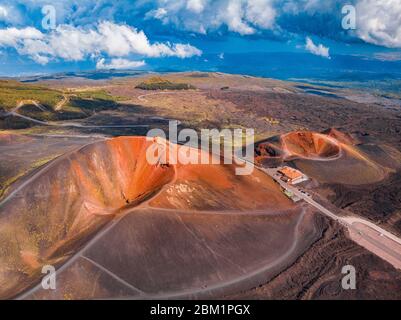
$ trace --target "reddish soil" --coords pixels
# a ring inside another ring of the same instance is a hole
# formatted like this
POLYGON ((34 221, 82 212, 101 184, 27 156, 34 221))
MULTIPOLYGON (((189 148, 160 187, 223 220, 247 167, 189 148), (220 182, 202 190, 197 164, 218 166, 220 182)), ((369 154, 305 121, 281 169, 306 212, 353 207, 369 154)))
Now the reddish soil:
POLYGON ((340 152, 340 146, 336 140, 329 137, 329 136, 317 133, 305 131, 300 132, 291 132, 282 136, 281 141, 285 152, 289 154, 290 157, 298 157, 308 159, 320 159, 333 158, 339 156, 340 152))
POLYGON ((332 133, 337 131, 329 131, 327 134, 308 131, 295 131, 284 134, 277 137, 270 138, 257 144, 255 149, 257 161, 260 162, 267 158, 280 159, 287 161, 294 159, 328 160, 331 160, 340 157, 341 149, 343 142, 341 141, 350 141, 345 139, 346 135, 339 132, 337 135, 332 133), (338 136, 343 140, 337 140, 338 136))
MULTIPOLYGON (((257 171, 248 176, 235 176, 236 165, 174 165, 158 163, 152 166, 146 159, 146 150, 153 143, 142 137, 121 137, 91 144, 57 159, 45 167, 41 173, 21 189, 0 208, 0 240, 2 244, 0 259, 0 297, 11 297, 36 282, 43 264, 60 265, 80 248, 104 226, 129 210, 150 199, 150 206, 162 208, 178 208, 188 210, 254 210, 283 210, 292 208, 293 204, 281 192, 278 187, 269 177, 257 171)), ((186 147, 167 145, 171 148, 187 151, 186 147)))
POLYGON ((323 131, 322 133, 331 137, 342 143, 350 145, 355 145, 360 143, 360 141, 355 137, 347 133, 346 133, 334 128, 330 128, 330 129, 323 131))
POLYGON ((387 156, 376 157, 368 150, 372 148, 372 144, 356 144, 359 142, 354 137, 335 129, 325 130, 325 133, 319 133, 307 131, 295 131, 276 137, 270 138, 257 144, 255 150, 256 160, 259 164, 267 166, 276 166, 286 162, 299 169, 319 183, 337 183, 353 185, 361 185, 379 182, 386 178, 388 174, 395 168, 395 164, 399 158, 397 150, 387 146, 376 146, 375 154, 380 151, 387 156))

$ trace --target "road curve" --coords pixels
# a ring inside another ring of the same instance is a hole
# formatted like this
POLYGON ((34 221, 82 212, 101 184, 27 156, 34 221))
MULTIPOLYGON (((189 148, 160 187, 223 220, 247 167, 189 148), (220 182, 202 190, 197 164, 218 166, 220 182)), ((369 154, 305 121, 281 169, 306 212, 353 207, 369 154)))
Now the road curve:
POLYGON ((256 167, 260 170, 264 172, 274 179, 284 189, 292 193, 317 209, 324 214, 347 228, 352 235, 351 239, 364 247, 371 252, 390 263, 397 269, 401 269, 401 239, 395 235, 387 231, 373 223, 365 219, 348 216, 349 217, 341 217, 326 208, 317 202, 311 197, 299 191, 298 188, 283 181, 275 175, 277 173, 277 169, 256 167), (369 229, 374 231, 377 233, 370 232, 369 229))
POLYGON ((15 116, 41 125, 61 127, 65 127, 88 128, 149 128, 149 125, 134 125, 130 124, 124 125, 83 125, 79 123, 75 122, 60 122, 48 121, 50 122, 38 120, 18 113, 18 110, 25 105, 32 104, 39 108, 41 111, 45 111, 42 107, 39 102, 32 100, 23 100, 18 103, 16 107, 6 114, 6 116, 15 116))

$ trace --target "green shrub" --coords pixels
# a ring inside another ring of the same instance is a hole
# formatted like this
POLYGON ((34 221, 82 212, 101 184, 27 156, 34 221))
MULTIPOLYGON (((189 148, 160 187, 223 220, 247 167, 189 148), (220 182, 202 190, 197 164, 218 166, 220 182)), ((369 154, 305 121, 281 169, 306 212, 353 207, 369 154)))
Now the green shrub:
POLYGON ((149 79, 138 84, 135 88, 141 89, 144 90, 184 90, 195 89, 195 87, 189 84, 183 83, 174 83, 168 80, 164 79, 160 77, 153 77, 149 79))

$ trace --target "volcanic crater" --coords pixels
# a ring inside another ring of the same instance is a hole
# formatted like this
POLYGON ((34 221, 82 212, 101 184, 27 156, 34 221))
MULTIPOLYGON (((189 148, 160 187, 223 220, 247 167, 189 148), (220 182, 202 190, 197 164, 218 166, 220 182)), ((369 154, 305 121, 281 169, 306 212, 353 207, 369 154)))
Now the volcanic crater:
POLYGON ((283 135, 272 137, 256 144, 255 149, 255 161, 261 165, 269 167, 275 167, 286 162, 301 170, 309 176, 316 179, 319 183, 341 183, 351 185, 362 185, 374 183, 381 181, 387 177, 389 173, 397 169, 397 159, 391 155, 397 154, 396 150, 385 145, 378 145, 370 143, 363 143, 356 138, 348 134, 333 128, 324 131, 320 133, 311 131, 294 131, 283 135), (366 151, 374 147, 382 153, 387 157, 375 157, 370 153, 366 151))
MULTIPOLYGON (((295 206, 283 194, 271 178, 256 170, 248 176, 235 176, 235 169, 238 165, 212 164, 208 165, 194 164, 185 165, 162 163, 150 164, 146 157, 147 150, 154 141, 149 141, 144 137, 119 137, 91 144, 60 157, 44 167, 29 178, 3 200, 0 207, 0 242, 2 242, 0 260, 0 297, 5 298, 12 297, 32 287, 40 278, 42 265, 52 264, 58 267, 69 261, 105 229, 120 221, 124 216, 137 210, 160 210, 163 214, 176 216, 179 212, 191 214, 210 212, 210 214, 225 214, 231 212, 274 214, 293 210, 295 206)), ((288 222, 282 227, 293 229, 300 216, 284 214, 288 222)), ((188 147, 169 144, 165 152, 173 148, 181 152, 190 151, 188 147)), ((192 150, 200 155, 204 151, 192 150)), ((130 228, 136 229, 136 221, 130 228)), ((285 252, 286 245, 279 249, 285 252)), ((247 228, 240 232, 247 232, 247 228)))
POLYGON ((280 137, 283 146, 284 152, 287 156, 287 158, 295 157, 314 160, 328 160, 340 157, 341 153, 341 146, 336 140, 327 135, 308 131, 299 131, 295 132, 291 132, 280 137))

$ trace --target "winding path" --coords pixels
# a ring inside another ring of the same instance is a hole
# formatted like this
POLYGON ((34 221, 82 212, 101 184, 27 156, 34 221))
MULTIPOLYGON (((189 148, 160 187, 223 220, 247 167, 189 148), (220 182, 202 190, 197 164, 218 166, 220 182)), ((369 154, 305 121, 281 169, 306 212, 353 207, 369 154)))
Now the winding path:
POLYGON ((6 116, 14 116, 36 123, 41 125, 61 127, 65 127, 88 128, 149 128, 149 125, 135 125, 131 124, 123 125, 84 125, 80 123, 74 122, 64 122, 44 121, 35 119, 18 113, 18 110, 22 107, 26 105, 34 105, 42 111, 46 111, 43 105, 41 105, 38 101, 30 100, 23 100, 18 103, 16 107, 6 114, 6 116))
POLYGON ((63 99, 56 104, 54 110, 57 111, 61 110, 68 101, 69 103, 69 96, 64 94, 63 97, 63 99))

